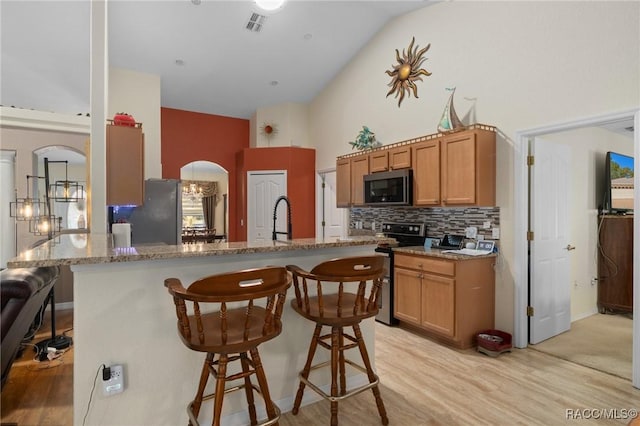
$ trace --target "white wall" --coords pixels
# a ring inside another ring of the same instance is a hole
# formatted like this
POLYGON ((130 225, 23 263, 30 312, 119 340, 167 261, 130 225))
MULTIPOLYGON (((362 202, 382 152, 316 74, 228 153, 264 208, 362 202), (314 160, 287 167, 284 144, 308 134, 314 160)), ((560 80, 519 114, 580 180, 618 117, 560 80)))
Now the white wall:
POLYGON ((305 104, 291 103, 286 103, 258 109, 250 121, 250 147, 265 147, 288 146, 310 147, 309 124, 309 106, 305 104), (266 124, 275 124, 277 128, 277 133, 269 138, 261 134, 261 128, 266 124))
POLYGON ((603 202, 596 194, 601 194, 601 190, 595 186, 602 186, 605 179, 604 172, 606 151, 613 151, 633 156, 633 138, 598 128, 586 128, 544 136, 544 140, 567 145, 571 149, 572 179, 570 218, 571 216, 570 244, 577 248, 571 252, 571 320, 575 321, 597 312, 597 284, 591 280, 598 276, 597 267, 598 236, 597 231, 598 206, 603 202))
POLYGON ((335 157, 352 151, 348 142, 353 139, 362 125, 368 125, 385 144, 435 132, 449 94, 444 88, 457 86, 455 105, 460 117, 476 116, 478 122, 497 126, 499 130, 497 145, 497 203, 501 210, 501 237, 502 256, 496 272, 496 327, 513 332, 514 279, 511 270, 513 262, 513 137, 516 130, 640 106, 640 2, 442 2, 398 18, 386 26, 351 62, 310 105, 310 145, 317 148, 317 169, 323 169, 335 166, 335 157), (417 82, 419 98, 406 98, 399 109, 393 96, 385 97, 390 79, 385 73, 395 62, 395 49, 406 49, 413 36, 420 48, 432 43, 422 67, 434 74, 417 82), (477 99, 474 104, 465 97, 477 99))
POLYGON ((160 99, 160 76, 115 68, 109 68, 109 99, 107 115, 111 119, 117 112, 124 112, 133 116, 137 122, 141 122, 144 136, 145 170, 144 174, 145 179, 154 178, 162 178, 161 155, 161 129, 160 110, 161 106, 160 99))

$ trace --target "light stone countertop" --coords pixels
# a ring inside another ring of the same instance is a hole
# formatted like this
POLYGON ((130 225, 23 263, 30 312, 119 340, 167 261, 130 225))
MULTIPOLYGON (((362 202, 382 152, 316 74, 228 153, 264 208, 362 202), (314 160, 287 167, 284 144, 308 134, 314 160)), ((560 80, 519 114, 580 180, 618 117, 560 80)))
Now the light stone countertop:
POLYGON ((59 235, 51 240, 33 249, 27 250, 7 262, 7 267, 12 268, 51 266, 60 265, 81 265, 168 259, 275 252, 299 250, 310 250, 323 248, 371 245, 382 243, 395 243, 394 239, 384 237, 362 236, 351 236, 344 238, 332 238, 322 239, 308 238, 283 241, 198 243, 192 244, 170 245, 143 245, 127 248, 113 248, 110 235, 74 234, 59 235))
POLYGON ((411 246, 407 247, 397 247, 392 249, 396 253, 417 255, 428 256, 447 259, 454 260, 468 260, 484 258, 491 257, 497 257, 497 253, 493 253, 486 255, 475 256, 458 254, 452 253, 444 253, 444 250, 441 249, 431 248, 426 249, 422 246, 411 246))

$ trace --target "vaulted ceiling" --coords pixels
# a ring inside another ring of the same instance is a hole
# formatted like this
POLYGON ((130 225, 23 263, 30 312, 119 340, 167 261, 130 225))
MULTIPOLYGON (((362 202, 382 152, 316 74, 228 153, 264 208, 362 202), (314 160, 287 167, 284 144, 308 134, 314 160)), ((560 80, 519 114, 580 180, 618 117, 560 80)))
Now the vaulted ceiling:
MULTIPOLYGON (((385 24, 397 16, 432 4, 426 1, 312 1, 290 0, 277 12, 263 12, 251 1, 170 0, 166 1, 108 1, 108 46, 110 66, 158 75, 161 79, 161 106, 248 119, 258 108, 288 102, 306 103, 311 101, 385 24)), ((89 113, 90 17, 90 0, 68 1, 26 1, 4 0, 0 3, 1 35, 1 105, 71 114, 89 113)))

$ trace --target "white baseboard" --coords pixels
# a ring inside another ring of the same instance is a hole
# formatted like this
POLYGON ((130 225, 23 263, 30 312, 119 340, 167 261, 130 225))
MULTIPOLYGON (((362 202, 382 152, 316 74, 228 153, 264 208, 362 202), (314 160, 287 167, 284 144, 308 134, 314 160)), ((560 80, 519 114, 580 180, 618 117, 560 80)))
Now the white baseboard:
POLYGON ((571 322, 573 322, 589 317, 598 313, 597 307, 592 310, 593 311, 588 311, 577 316, 578 317, 573 318, 571 322))

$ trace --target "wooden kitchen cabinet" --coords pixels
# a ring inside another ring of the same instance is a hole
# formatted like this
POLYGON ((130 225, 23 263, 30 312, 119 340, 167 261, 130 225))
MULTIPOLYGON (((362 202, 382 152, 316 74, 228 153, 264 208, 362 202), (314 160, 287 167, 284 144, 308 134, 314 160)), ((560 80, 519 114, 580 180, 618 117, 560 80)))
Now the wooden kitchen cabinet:
POLYGON ((351 186, 351 204, 355 206, 362 205, 364 204, 364 176, 369 174, 369 155, 367 154, 357 156, 350 158, 351 186))
POLYGON ((372 152, 369 156, 369 160, 370 172, 373 173, 388 171, 389 169, 389 150, 382 150, 380 151, 376 151, 372 152))
POLYGON ((336 179, 337 193, 336 195, 337 207, 349 207, 355 205, 364 205, 364 176, 370 173, 369 164, 369 154, 361 154, 344 158, 338 158, 336 162, 336 179))
POLYGON ((460 348, 468 348, 474 346, 475 335, 480 331, 494 328, 494 303, 495 276, 493 268, 495 257, 447 259, 425 254, 407 254, 396 251, 394 255, 394 316, 404 324, 438 340, 460 348))
POLYGON ((413 172, 413 206, 434 206, 453 207, 472 206, 493 207, 496 203, 496 131, 494 127, 476 123, 465 130, 453 133, 428 135, 371 150, 367 154, 351 155, 337 158, 338 187, 340 194, 339 207, 363 205, 363 176, 367 174, 410 168, 413 172))
POLYGON ((442 206, 495 206, 496 158, 495 132, 479 129, 460 132, 444 137, 441 142, 441 186, 442 206))
POLYGON ((395 148, 389 150, 389 170, 397 170, 402 169, 411 168, 411 145, 406 145, 395 148))
POLYGON ((387 171, 405 169, 411 167, 411 149, 410 145, 405 145, 396 148, 373 151, 369 154, 369 159, 370 173, 384 172, 387 171))
POLYGON ((598 276, 597 305, 600 313, 633 312, 633 215, 623 216, 608 215, 600 217, 598 264, 598 276))
POLYGON ((440 205, 441 201, 440 194, 440 140, 436 139, 418 143, 412 146, 412 164, 414 184, 413 187, 413 195, 414 205, 421 206, 433 206, 440 205))
POLYGON ((141 126, 138 122, 135 127, 123 126, 108 124, 106 134, 106 201, 108 206, 131 205, 142 205, 144 198, 144 137, 141 126))
POLYGON ((346 159, 338 159, 336 163, 336 197, 337 207, 349 207, 351 203, 351 176, 350 161, 347 157, 346 159))
POLYGON ((394 289, 394 317, 400 320, 406 321, 415 324, 421 324, 421 289, 422 285, 421 272, 414 270, 396 267, 394 269, 394 280, 402 282, 402 291, 397 291, 397 285, 394 289))

